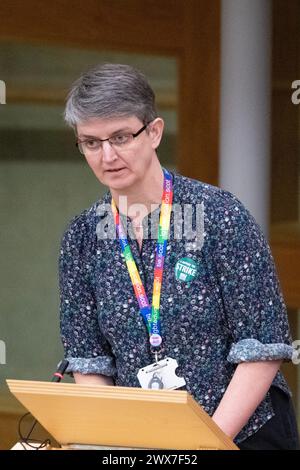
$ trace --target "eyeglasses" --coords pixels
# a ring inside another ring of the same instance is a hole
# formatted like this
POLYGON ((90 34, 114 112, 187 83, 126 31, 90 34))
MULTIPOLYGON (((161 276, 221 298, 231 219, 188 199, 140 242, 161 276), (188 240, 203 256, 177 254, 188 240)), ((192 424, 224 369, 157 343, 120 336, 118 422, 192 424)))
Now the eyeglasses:
POLYGON ((98 152, 102 147, 102 142, 108 141, 110 145, 118 150, 125 150, 132 143, 133 139, 140 135, 147 127, 149 123, 147 123, 139 130, 135 133, 122 133, 114 135, 106 139, 91 138, 81 141, 77 139, 76 145, 81 154, 85 155, 98 152))

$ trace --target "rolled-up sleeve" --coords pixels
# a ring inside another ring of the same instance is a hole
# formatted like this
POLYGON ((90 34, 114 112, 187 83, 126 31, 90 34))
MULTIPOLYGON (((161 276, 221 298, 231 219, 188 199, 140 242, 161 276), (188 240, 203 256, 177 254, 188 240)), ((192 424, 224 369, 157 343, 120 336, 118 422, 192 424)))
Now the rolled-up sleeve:
POLYGON ((286 309, 280 288, 273 259, 268 245, 260 228, 252 216, 234 196, 224 191, 224 204, 218 215, 219 234, 215 252, 215 261, 223 303, 225 323, 231 340, 227 361, 234 363, 266 360, 291 360, 293 353, 286 309))
POLYGON ((90 229, 84 213, 72 220, 62 239, 59 260, 60 309, 60 317, 61 337, 66 358, 69 362, 67 373, 79 372, 83 374, 101 374, 112 377, 115 373, 115 362, 108 343, 99 328, 96 301, 90 281, 91 266, 89 264, 89 252, 92 248, 92 242, 89 236, 90 229))

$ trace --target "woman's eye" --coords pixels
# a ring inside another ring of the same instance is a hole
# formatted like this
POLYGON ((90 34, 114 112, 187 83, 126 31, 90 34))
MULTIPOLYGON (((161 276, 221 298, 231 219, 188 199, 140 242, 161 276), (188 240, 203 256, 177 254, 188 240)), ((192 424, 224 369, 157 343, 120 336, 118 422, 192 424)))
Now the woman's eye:
POLYGON ((85 141, 85 143, 86 147, 92 149, 92 148, 96 148, 99 144, 100 143, 96 140, 89 140, 85 141))
POLYGON ((128 135, 126 134, 121 134, 112 137, 111 140, 112 143, 117 145, 121 145, 127 142, 128 138, 128 135))

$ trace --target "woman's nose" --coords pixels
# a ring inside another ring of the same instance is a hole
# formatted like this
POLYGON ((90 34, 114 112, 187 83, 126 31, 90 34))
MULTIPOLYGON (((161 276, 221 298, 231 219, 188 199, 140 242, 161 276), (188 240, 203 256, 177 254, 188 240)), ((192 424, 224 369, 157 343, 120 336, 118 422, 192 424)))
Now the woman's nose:
POLYGON ((112 145, 108 142, 110 141, 106 141, 102 142, 102 156, 103 160, 108 162, 110 161, 114 161, 117 157, 116 152, 112 145))

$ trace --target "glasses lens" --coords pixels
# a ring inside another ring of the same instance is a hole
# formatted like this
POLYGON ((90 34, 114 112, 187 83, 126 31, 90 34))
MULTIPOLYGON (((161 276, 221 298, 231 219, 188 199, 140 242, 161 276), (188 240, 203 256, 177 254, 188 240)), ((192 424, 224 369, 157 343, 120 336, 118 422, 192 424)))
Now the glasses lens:
POLYGON ((131 134, 118 134, 120 135, 113 136, 109 139, 109 143, 114 146, 118 147, 122 147, 130 143, 133 139, 133 135, 131 134))

